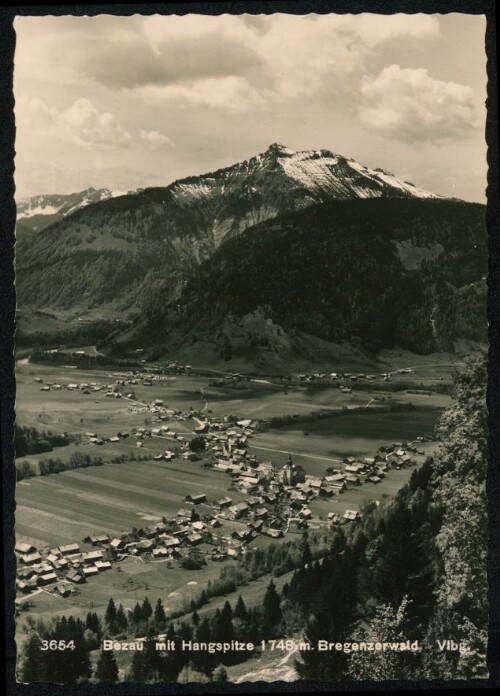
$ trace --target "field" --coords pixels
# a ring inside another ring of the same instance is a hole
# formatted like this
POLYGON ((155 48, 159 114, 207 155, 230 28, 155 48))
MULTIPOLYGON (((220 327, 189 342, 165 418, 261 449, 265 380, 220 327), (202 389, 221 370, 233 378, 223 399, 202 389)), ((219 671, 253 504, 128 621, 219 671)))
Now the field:
MULTIPOLYGON (((123 392, 134 391, 134 400, 105 397, 103 390, 84 395, 81 389, 70 390, 63 388, 70 383, 114 384, 119 377, 115 372, 35 365, 23 360, 17 363, 17 422, 22 425, 77 435, 92 431, 104 438, 139 427, 154 427, 155 416, 144 405, 161 398, 165 406, 187 412, 191 407, 213 416, 231 415, 259 419, 298 414, 305 417, 331 410, 337 414, 258 433, 249 440, 249 450, 262 461, 272 461, 279 469, 290 455, 311 475, 319 476, 346 456, 373 456, 381 444, 431 435, 438 416, 451 397, 440 393, 414 394, 406 391, 356 390, 346 394, 335 388, 275 383, 269 378, 215 386, 213 379, 185 374, 163 380, 153 380, 152 386, 125 385, 123 392), (415 409, 396 412, 382 412, 373 397, 383 397, 386 404, 413 402, 415 409), (60 390, 40 391, 50 382, 63 385, 60 390)), ((232 489, 230 476, 203 467, 204 460, 192 463, 177 458, 170 462, 152 460, 153 456, 167 449, 174 449, 179 444, 164 437, 147 437, 137 449, 135 437, 91 447, 85 438, 49 453, 21 457, 34 462, 53 456, 65 461, 76 451, 103 458, 103 465, 19 481, 16 492, 16 538, 42 548, 78 541, 83 549, 82 538, 95 533, 114 535, 177 515, 188 493, 206 493, 208 503, 227 493, 236 504, 248 496, 232 489), (124 463, 111 463, 120 454, 128 457, 124 463), (127 460, 133 452, 137 461, 127 460)), ((152 599, 162 598, 166 607, 174 609, 218 576, 224 563, 209 562, 200 572, 187 571, 170 562, 130 557, 79 587, 73 600, 63 600, 42 589, 32 596, 31 614, 45 618, 66 612, 83 615, 90 609, 103 610, 110 596, 128 608, 147 595, 152 599)), ((412 469, 391 470, 380 483, 351 486, 341 494, 327 499, 314 498, 309 507, 316 519, 312 527, 324 524, 328 513, 360 508, 365 501, 394 495, 411 474, 412 469)), ((172 418, 167 424, 180 435, 190 438, 197 422, 189 418, 172 418)), ((257 602, 267 579, 240 589, 250 602, 257 602)), ((240 522, 225 522, 215 533, 216 538, 244 525, 240 522)), ((251 543, 251 547, 265 547, 277 541, 261 535, 251 543)), ((204 503, 196 508, 205 515, 213 509, 204 503)), ((426 452, 436 446, 432 441, 418 446, 426 452)), ((421 388, 422 374, 413 376, 416 388, 421 388)), ((423 454, 417 456, 417 464, 425 459, 423 454)), ((425 378, 432 379, 429 366, 425 378)), ((208 552, 208 544, 197 548, 208 552)))
MULTIPOLYGON (((104 532, 115 535, 123 531, 161 521, 161 517, 175 517, 179 508, 185 507, 184 498, 189 493, 205 493, 209 502, 226 493, 231 482, 230 477, 223 473, 202 469, 200 463, 175 460, 171 462, 129 462, 75 470, 31 479, 20 483, 17 490, 16 532, 19 538, 25 539, 37 546, 53 546, 79 540, 89 534, 104 532)), ((237 491, 230 491, 233 502, 241 502, 245 496, 237 491)), ((208 506, 203 505, 197 506, 202 514, 208 512, 208 506)))

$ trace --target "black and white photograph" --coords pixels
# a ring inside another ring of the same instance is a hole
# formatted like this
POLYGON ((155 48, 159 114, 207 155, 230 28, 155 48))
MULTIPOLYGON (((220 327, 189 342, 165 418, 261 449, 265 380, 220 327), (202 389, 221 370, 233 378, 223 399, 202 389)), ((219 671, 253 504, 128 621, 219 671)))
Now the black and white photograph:
POLYGON ((486 16, 479 14, 343 14, 287 13, 15 16, 14 85, 15 106, 15 459, 15 607, 16 680, 18 684, 233 684, 313 681, 335 683, 488 680, 488 617, 487 544, 488 381, 487 96, 486 16))

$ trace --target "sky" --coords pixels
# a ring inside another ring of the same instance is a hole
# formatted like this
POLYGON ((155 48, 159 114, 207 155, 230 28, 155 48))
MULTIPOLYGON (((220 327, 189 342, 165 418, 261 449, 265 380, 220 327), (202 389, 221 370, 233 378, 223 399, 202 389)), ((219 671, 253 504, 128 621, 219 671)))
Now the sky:
POLYGON ((171 16, 17 17, 14 83, 16 126, 16 197, 80 191, 89 187, 126 191, 149 186, 164 186, 179 178, 217 170, 265 151, 271 143, 278 142, 294 150, 327 149, 371 167, 381 167, 410 182, 441 195, 484 203, 487 173, 485 136, 486 60, 484 45, 485 17, 462 14, 432 15, 290 15, 278 13, 271 15, 171 16))

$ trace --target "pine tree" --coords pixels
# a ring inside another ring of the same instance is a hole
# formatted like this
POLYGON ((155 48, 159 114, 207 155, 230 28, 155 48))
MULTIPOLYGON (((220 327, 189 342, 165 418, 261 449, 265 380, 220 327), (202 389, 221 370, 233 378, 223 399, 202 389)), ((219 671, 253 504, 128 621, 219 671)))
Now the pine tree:
POLYGON ((22 649, 22 657, 20 675, 21 681, 28 683, 42 681, 46 679, 45 668, 45 664, 43 658, 43 654, 40 649, 41 647, 41 641, 37 633, 32 632, 27 639, 22 649))
POLYGON ((120 604, 116 613, 116 624, 118 632, 125 632, 128 627, 128 621, 122 604, 120 604))
POLYGON ((113 651, 102 650, 98 661, 95 676, 99 682, 108 683, 114 683, 118 681, 118 668, 113 651))
POLYGON ((245 603, 241 595, 238 598, 235 608, 233 616, 243 621, 246 621, 248 615, 245 603))
POLYGON ((107 607, 105 615, 105 622, 108 627, 114 625, 116 620, 116 607, 113 598, 110 598, 107 607))
POLYGON ((163 630, 166 624, 166 616, 162 601, 161 599, 158 599, 157 603, 155 607, 154 616, 154 621, 159 630, 163 630))
POLYGON ((148 621, 151 616, 152 616, 153 612, 153 610, 149 600, 148 597, 145 597, 141 609, 141 617, 143 621, 148 621))
POLYGON ((280 598, 276 590, 273 580, 271 580, 267 588, 263 601, 263 638, 271 638, 275 637, 277 628, 281 620, 282 616, 280 605, 280 598))

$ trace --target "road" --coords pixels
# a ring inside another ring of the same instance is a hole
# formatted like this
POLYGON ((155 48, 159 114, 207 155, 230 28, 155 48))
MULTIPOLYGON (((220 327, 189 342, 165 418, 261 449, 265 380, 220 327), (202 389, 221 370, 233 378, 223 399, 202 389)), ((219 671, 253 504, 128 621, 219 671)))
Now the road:
POLYGON ((326 457, 318 455, 313 455, 300 452, 295 452, 288 450, 284 450, 268 447, 257 446, 250 443, 250 447, 253 449, 276 452, 283 454, 290 454, 316 460, 321 460, 338 463, 340 463, 344 460, 326 457))

